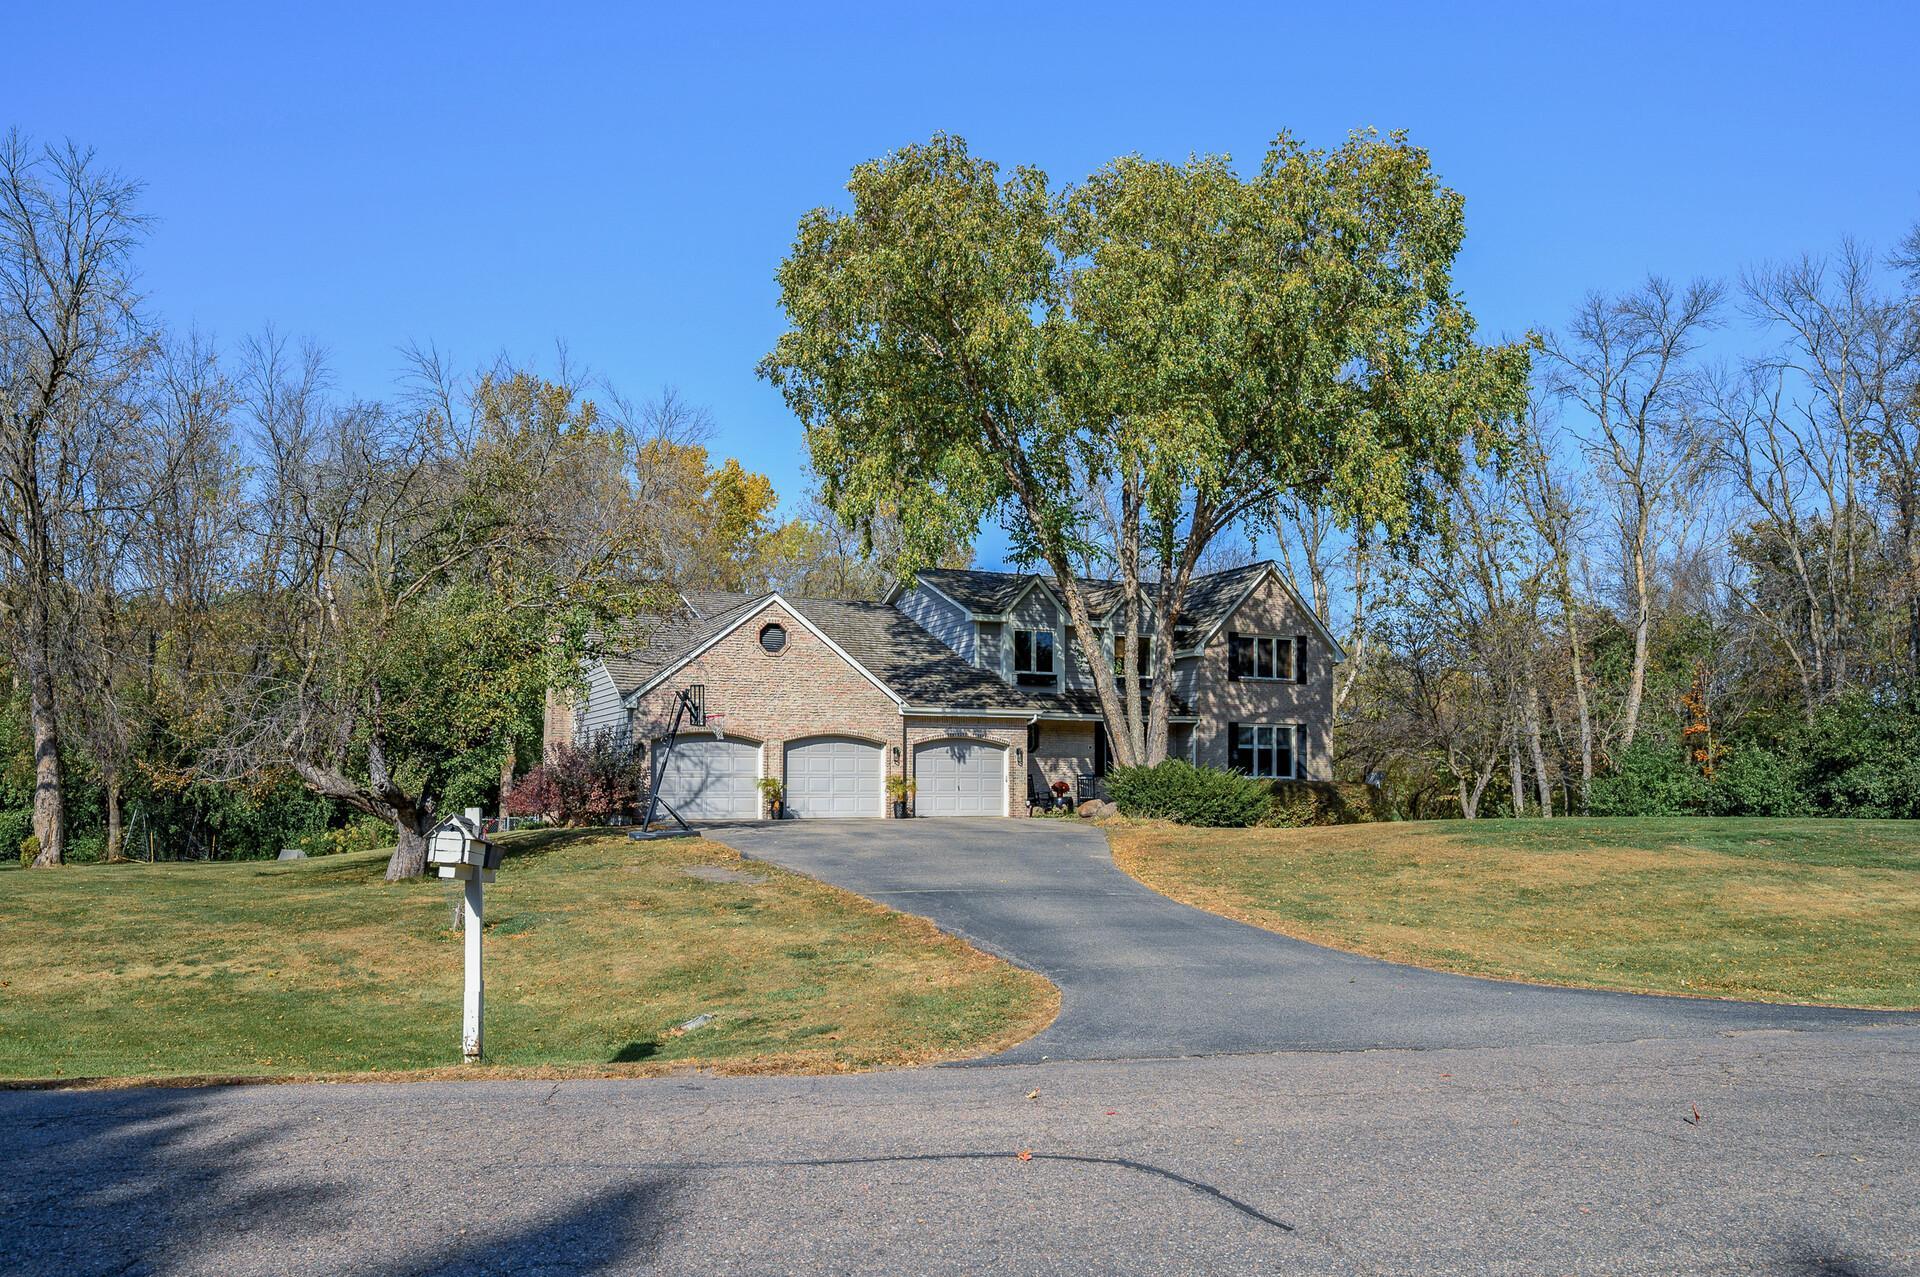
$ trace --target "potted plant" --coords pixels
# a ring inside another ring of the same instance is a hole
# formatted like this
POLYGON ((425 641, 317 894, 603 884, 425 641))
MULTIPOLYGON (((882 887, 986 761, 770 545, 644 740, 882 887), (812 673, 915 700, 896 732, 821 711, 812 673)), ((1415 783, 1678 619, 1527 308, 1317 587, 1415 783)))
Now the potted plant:
POLYGON ((1057 810, 1070 806, 1069 797, 1072 787, 1067 781, 1061 780, 1053 783, 1050 788, 1054 796, 1054 805, 1057 810))
POLYGON ((917 790, 917 781, 903 775, 894 775, 889 777, 886 783, 886 791, 891 801, 895 818, 907 818, 909 814, 908 803, 917 790))
POLYGON ((758 780, 756 784, 767 803, 769 818, 777 820, 784 818, 784 786, 780 779, 769 776, 758 780))

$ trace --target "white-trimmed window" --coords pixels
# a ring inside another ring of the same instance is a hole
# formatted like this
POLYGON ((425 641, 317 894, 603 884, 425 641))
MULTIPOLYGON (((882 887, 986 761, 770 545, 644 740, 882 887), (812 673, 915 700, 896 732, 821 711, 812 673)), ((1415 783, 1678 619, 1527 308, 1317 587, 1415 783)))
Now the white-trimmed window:
POLYGON ((1055 634, 1050 630, 1031 630, 1015 629, 1013 637, 1013 667, 1016 684, 1030 686, 1052 686, 1056 683, 1055 664, 1055 634))
POLYGON ((1228 767, 1254 777, 1278 779, 1300 779, 1305 727, 1297 724, 1255 724, 1233 723, 1228 725, 1228 767))
POLYGON ((1232 633, 1228 637, 1229 679, 1269 681, 1304 682, 1306 637, 1232 633))

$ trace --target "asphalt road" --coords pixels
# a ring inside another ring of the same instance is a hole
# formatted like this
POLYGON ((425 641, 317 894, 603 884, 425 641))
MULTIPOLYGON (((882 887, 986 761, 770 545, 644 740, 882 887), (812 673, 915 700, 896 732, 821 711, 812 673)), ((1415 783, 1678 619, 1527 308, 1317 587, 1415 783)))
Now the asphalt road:
POLYGON ((0 1273, 82 1277, 479 1274, 1696 1273, 1920 1277, 1920 1020, 1572 993, 1442 977, 1331 953, 1176 906, 1119 875, 1083 830, 1037 822, 962 826, 959 838, 926 821, 884 843, 828 824, 721 834, 737 846, 923 914, 1053 975, 1065 988, 1065 1012, 1048 1034, 986 1066, 815 1078, 721 1078, 695 1073, 648 1081, 298 1086, 0 1093, 0 1273))
POLYGON ((1919 1273, 1920 1029, 1713 1034, 1701 1040, 1413 1051, 1311 1053, 907 1071, 827 1078, 671 1078, 657 1081, 249 1087, 192 1091, 0 1092, 0 1272, 68 1277, 204 1274, 234 1277, 514 1274, 1751 1273, 1868 1277, 1919 1273))
POLYGON ((1058 820, 976 820, 798 821, 728 825, 707 832, 748 856, 773 862, 924 917, 990 951, 1044 973, 1062 989, 1062 1013, 1050 1029, 986 1063, 1071 1059, 1133 1059, 1266 1051, 1391 1049, 1613 1042, 1742 1030, 1822 1028, 1920 1022, 1920 1016, 1569 990, 1466 978, 1381 962, 1300 942, 1170 901, 1117 869, 1099 831, 1058 820))

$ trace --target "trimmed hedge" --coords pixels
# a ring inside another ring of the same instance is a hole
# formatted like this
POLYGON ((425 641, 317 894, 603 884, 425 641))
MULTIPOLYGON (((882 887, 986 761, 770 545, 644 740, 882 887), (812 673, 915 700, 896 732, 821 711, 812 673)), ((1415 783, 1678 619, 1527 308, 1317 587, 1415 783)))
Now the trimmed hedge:
POLYGON ((1274 806, 1271 782, 1250 778, 1238 772, 1195 766, 1180 759, 1169 759, 1153 766, 1113 768, 1106 778, 1108 793, 1122 814, 1132 817, 1170 820, 1182 824, 1205 827, 1236 827, 1268 823, 1274 806))
POLYGON ((1322 826, 1371 822, 1388 818, 1380 789, 1362 784, 1310 781, 1272 781, 1273 810, 1268 823, 1291 827, 1322 826))

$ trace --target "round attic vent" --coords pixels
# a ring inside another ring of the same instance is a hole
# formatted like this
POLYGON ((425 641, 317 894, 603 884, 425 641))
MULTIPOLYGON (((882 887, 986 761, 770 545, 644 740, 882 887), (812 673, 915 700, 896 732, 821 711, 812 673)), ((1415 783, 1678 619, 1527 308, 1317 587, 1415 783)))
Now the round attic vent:
POLYGON ((768 623, 759 632, 759 644, 768 654, 777 655, 783 651, 787 643, 787 632, 779 623, 768 623))

